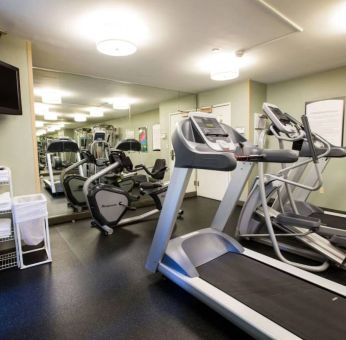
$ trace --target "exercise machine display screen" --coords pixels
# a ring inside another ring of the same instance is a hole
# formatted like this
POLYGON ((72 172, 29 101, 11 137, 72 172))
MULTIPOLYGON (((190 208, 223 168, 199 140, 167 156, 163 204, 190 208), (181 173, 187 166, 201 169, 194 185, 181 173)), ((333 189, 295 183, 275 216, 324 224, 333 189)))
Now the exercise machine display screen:
POLYGON ((195 121, 197 123, 204 134, 204 135, 210 139, 213 139, 217 137, 228 137, 228 135, 221 126, 218 121, 214 118, 208 118, 196 117, 195 121))
POLYGON ((232 151, 236 148, 229 135, 222 126, 217 120, 215 116, 208 116, 202 113, 190 113, 190 116, 196 127, 199 131, 205 141, 213 150, 218 151, 232 151))
POLYGON ((298 127, 294 120, 287 114, 282 112, 279 108, 274 105, 268 104, 269 103, 264 103, 263 105, 263 109, 266 114, 271 121, 278 130, 286 134, 291 136, 299 134, 298 127))
POLYGON ((282 112, 279 108, 270 106, 269 108, 270 108, 273 113, 280 121, 285 122, 290 122, 290 121, 287 116, 287 115, 282 112))
POLYGON ((106 136, 104 132, 96 132, 94 135, 94 141, 104 141, 106 136))

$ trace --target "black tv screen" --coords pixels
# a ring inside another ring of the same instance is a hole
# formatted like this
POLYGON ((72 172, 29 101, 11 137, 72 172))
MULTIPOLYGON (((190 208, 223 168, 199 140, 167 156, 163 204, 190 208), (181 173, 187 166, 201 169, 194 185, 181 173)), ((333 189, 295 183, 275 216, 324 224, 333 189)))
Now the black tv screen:
POLYGON ((20 91, 19 72, 18 68, 0 61, 0 114, 20 115, 22 114, 21 97, 20 91))

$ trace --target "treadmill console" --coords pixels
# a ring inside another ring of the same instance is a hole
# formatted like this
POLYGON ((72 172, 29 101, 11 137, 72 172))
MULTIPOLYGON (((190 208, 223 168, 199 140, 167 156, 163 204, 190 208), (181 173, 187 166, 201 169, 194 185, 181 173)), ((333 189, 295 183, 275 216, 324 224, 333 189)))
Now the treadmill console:
POLYGON ((279 131, 284 133, 290 135, 298 133, 298 131, 296 123, 290 116, 284 113, 276 106, 272 104, 267 103, 263 103, 263 110, 268 117, 279 131))
POLYGON ((218 121, 214 115, 200 112, 190 112, 189 116, 194 126, 198 131, 201 136, 204 140, 213 150, 218 151, 234 151, 236 147, 232 141, 229 135, 218 121))

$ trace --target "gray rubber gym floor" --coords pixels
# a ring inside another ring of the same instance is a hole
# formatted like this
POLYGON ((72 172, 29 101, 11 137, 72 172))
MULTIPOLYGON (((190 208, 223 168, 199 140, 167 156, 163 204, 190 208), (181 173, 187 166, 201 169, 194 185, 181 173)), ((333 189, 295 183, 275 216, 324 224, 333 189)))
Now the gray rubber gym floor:
MULTIPOLYGON (((15 269, 0 272, 0 339, 154 339, 158 338, 175 339, 247 339, 247 335, 207 307, 159 274, 150 274, 145 270, 144 265, 156 223, 155 219, 138 224, 117 229, 112 236, 105 237, 96 229, 89 228, 89 221, 81 221, 74 224, 65 224, 51 228, 51 238, 53 263, 20 271, 15 269)), ((206 226, 210 223, 218 202, 201 198, 191 198, 184 201, 184 219, 177 222, 176 235, 192 231, 206 226)), ((336 277, 339 282, 346 283, 346 274, 333 270, 325 274, 336 277)))

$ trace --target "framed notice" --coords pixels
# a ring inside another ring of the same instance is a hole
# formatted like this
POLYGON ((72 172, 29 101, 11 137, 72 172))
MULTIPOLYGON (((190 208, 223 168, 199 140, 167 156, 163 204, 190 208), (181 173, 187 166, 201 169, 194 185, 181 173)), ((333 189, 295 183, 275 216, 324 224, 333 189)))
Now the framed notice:
POLYGON ((305 108, 305 113, 308 117, 312 132, 316 133, 325 139, 332 144, 336 146, 343 146, 343 136, 344 114, 344 98, 336 98, 334 99, 330 99, 311 102, 306 103, 305 108))
POLYGON ((126 129, 125 132, 125 138, 128 139, 134 139, 135 137, 135 132, 134 130, 126 129))
POLYGON ((141 151, 144 152, 148 152, 148 143, 147 128, 145 127, 142 127, 138 128, 138 139, 141 145, 141 151))
POLYGON ((153 147, 153 151, 160 151, 161 149, 161 137, 160 128, 160 124, 154 124, 152 127, 152 131, 153 147))

